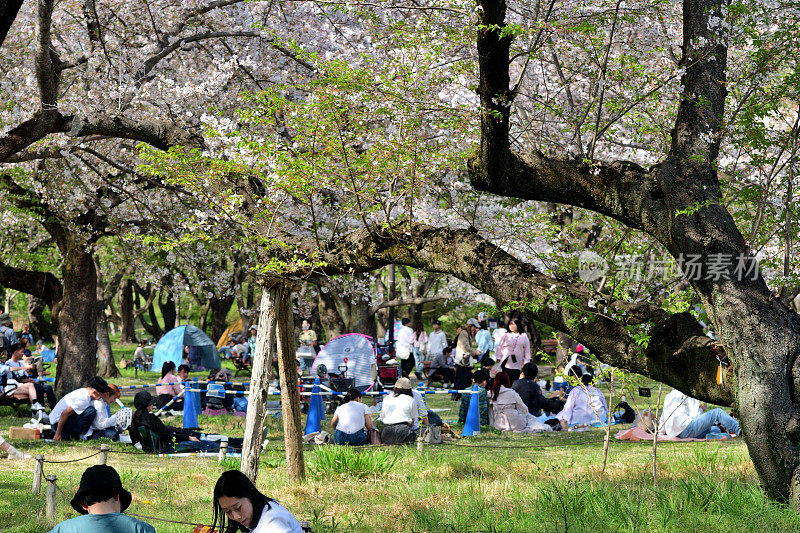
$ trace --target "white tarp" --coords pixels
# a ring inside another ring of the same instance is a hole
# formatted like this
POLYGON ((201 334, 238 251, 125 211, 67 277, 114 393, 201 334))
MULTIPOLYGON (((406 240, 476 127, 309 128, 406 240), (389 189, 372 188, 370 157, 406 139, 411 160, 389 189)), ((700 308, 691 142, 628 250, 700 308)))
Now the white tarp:
POLYGON ((329 373, 342 374, 340 367, 347 367, 346 376, 355 379, 355 386, 362 389, 370 387, 374 384, 373 369, 376 359, 376 355, 370 337, 356 333, 350 333, 335 338, 328 342, 319 352, 312 366, 311 375, 317 375, 317 369, 320 364, 324 364, 329 373))

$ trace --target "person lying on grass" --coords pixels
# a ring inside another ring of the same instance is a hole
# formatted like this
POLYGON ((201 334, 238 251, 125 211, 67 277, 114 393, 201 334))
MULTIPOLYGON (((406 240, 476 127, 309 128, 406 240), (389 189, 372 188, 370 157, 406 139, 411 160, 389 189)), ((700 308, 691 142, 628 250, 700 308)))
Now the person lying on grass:
POLYGON ((113 467, 105 465, 94 465, 85 470, 82 476, 79 488, 71 502, 72 507, 81 515, 62 522, 55 526, 49 533, 156 533, 153 526, 122 513, 128 508, 132 500, 132 494, 122 487, 120 476, 113 467))
POLYGON ((670 437, 687 438, 705 438, 715 425, 722 426, 727 432, 735 436, 740 435, 740 429, 738 421, 720 408, 716 408, 704 413, 703 408, 699 400, 689 397, 676 389, 668 394, 665 398, 661 419, 659 424, 660 432, 670 437))
POLYGON ((303 528, 297 519, 285 508, 275 500, 262 494, 245 474, 237 470, 231 470, 223 473, 218 480, 215 486, 213 496, 213 518, 212 529, 224 533, 246 532, 255 533, 303 533, 303 528))

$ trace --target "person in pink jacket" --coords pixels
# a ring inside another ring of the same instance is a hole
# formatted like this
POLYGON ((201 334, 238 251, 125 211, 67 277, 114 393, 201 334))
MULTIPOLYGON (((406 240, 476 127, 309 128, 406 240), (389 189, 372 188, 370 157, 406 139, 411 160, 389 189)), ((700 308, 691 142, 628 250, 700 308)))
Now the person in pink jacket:
POLYGON ((508 327, 508 332, 502 336, 496 351, 496 357, 502 368, 509 376, 512 384, 519 378, 523 365, 531 360, 531 349, 529 337, 524 333, 524 327, 522 323, 519 319, 515 318, 510 321, 508 327))

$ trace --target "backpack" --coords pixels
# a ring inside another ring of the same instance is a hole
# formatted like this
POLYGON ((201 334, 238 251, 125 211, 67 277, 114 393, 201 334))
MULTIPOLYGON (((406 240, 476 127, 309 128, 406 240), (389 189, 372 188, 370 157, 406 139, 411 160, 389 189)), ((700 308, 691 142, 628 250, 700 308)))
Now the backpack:
POLYGON ((247 412, 248 402, 247 398, 238 396, 233 399, 233 410, 236 412, 247 412))
POLYGON ((425 444, 440 444, 443 442, 442 431, 442 426, 430 426, 423 432, 422 439, 425 444))
POLYGON ((208 409, 219 410, 225 409, 224 400, 225 402, 225 389, 224 385, 216 383, 209 383, 206 392, 206 405, 208 409))
POLYGON ((634 411, 628 403, 624 401, 617 404, 614 410, 613 416, 617 423, 633 423, 636 418, 636 415, 634 411))

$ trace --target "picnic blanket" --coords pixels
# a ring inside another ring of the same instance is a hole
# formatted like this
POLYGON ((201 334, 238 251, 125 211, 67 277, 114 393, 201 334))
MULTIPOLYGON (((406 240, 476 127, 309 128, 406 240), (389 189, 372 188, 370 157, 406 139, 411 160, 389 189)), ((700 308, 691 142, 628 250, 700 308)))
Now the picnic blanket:
MULTIPOLYGON (((634 426, 627 430, 622 431, 615 433, 615 439, 620 440, 636 441, 647 440, 653 440, 653 434, 638 426, 634 426)), ((688 438, 670 437, 665 434, 657 434, 658 441, 690 442, 697 441, 706 441, 706 438, 688 438)), ((727 440, 731 438, 729 434, 721 433, 713 440, 727 440), (719 435, 723 435, 720 439, 719 435)))

